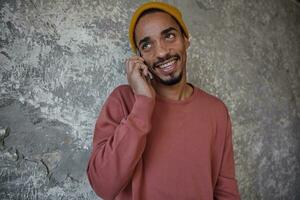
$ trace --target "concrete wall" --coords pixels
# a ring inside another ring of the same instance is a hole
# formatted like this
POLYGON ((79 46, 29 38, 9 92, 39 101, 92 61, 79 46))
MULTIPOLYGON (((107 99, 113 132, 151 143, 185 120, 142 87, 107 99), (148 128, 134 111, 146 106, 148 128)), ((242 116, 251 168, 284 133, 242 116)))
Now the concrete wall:
MULTIPOLYGON (((127 29, 131 13, 141 1, 91 0, 67 0, 63 1, 33 0, 0 0, 0 81, 0 188, 0 199, 98 199, 89 186, 85 173, 86 165, 90 151, 95 120, 104 101, 113 88, 126 82, 123 63, 126 58, 131 55, 127 38, 127 29)), ((186 1, 172 0, 168 1, 182 10, 192 36, 189 54, 188 73, 190 82, 219 97, 226 103, 230 111, 233 123, 236 171, 242 198, 247 200, 258 199, 272 200, 277 199, 300 199, 299 175, 300 91, 300 7, 296 0, 251 0, 192 0, 186 1)))

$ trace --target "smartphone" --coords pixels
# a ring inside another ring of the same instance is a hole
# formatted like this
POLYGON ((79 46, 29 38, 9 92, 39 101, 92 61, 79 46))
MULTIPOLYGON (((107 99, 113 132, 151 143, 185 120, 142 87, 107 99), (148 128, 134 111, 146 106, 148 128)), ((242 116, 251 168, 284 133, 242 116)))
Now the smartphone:
MULTIPOLYGON (((150 71, 153 69, 150 67, 144 62, 144 63, 148 68, 148 74, 146 78, 148 81, 148 79, 152 80, 153 78, 153 76, 150 71)), ((137 55, 140 57, 142 57, 140 52, 141 51, 137 50, 137 55)))

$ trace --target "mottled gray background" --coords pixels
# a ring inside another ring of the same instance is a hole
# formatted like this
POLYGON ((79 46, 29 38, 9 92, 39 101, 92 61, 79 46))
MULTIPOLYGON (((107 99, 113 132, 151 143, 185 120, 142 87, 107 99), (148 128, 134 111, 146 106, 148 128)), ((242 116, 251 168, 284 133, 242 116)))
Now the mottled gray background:
MULTIPOLYGON (((132 11, 143 1, 89 0, 0 0, 0 81, 0 171, 0 199, 75 199, 97 199, 87 181, 85 170, 91 146, 94 124, 100 109, 108 94, 117 86, 126 82, 123 62, 131 54, 127 37, 127 28, 132 11)), ((295 0, 192 0, 186 1, 168 0, 181 9, 191 34, 191 46, 189 50, 188 75, 190 82, 219 97, 226 103, 230 111, 233 123, 236 172, 242 199, 250 200, 263 199, 267 200, 282 199, 295 200, 300 198, 299 157, 300 108, 300 4, 295 0)))

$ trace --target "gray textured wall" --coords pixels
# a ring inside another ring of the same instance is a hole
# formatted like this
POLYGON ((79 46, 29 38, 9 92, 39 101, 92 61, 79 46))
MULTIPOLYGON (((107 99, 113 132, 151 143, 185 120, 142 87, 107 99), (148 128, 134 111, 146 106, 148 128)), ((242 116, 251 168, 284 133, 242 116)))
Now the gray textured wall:
MULTIPOLYGON (((123 63, 125 58, 131 55, 127 38, 127 29, 131 13, 141 1, 89 0, 67 0, 63 1, 37 0, 0 0, 0 81, 0 171, 0 199, 98 199, 89 186, 85 173, 86 165, 91 147, 91 142, 95 120, 104 101, 115 86, 126 82, 123 63)), ((300 199, 299 160, 300 102, 300 5, 294 0, 225 0, 192 0, 186 1, 172 0, 168 1, 182 10, 192 36, 189 52, 188 74, 190 82, 219 97, 226 103, 231 113, 233 123, 236 170, 242 199, 273 199, 300 199)))

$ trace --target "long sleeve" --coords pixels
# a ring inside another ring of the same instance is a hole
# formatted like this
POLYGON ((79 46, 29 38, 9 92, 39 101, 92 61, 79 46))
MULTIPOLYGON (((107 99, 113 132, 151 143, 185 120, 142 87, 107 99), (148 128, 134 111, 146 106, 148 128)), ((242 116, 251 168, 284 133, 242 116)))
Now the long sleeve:
POLYGON ((240 198, 236 179, 235 178, 234 156, 233 150, 232 137, 232 130, 230 117, 227 110, 227 117, 226 134, 225 143, 222 156, 221 167, 220 172, 217 179, 217 183, 214 192, 214 199, 217 200, 239 200, 240 198))
POLYGON ((88 165, 87 172, 90 183, 96 194, 105 199, 114 199, 130 181, 136 166, 142 155, 146 144, 146 137, 151 128, 151 118, 154 107, 155 100, 145 96, 137 95, 135 97, 135 101, 129 115, 124 115, 124 101, 128 98, 120 98, 121 95, 114 91, 105 103, 98 119, 96 123, 93 141, 93 148, 88 165))

